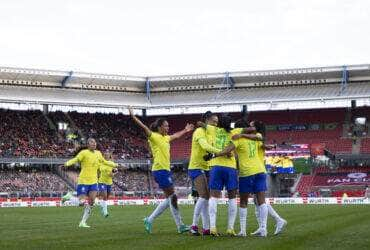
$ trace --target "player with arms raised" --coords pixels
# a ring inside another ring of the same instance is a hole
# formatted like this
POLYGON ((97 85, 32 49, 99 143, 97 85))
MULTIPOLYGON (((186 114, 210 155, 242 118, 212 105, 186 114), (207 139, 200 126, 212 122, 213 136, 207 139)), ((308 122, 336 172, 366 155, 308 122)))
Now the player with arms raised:
POLYGON ((187 124, 184 129, 172 135, 168 135, 169 127, 167 120, 163 119, 157 119, 149 128, 134 115, 133 110, 129 108, 130 115, 137 125, 138 124, 144 131, 148 138, 148 140, 153 157, 152 173, 156 182, 163 191, 166 197, 166 199, 160 203, 150 216, 144 219, 144 223, 145 229, 148 233, 152 233, 152 224, 155 218, 161 215, 169 206, 177 227, 177 231, 181 233, 189 231, 189 227, 183 223, 179 210, 177 201, 177 197, 174 191, 174 185, 172 179, 170 167, 170 142, 183 136, 187 133, 192 131, 195 127, 191 124, 187 124))

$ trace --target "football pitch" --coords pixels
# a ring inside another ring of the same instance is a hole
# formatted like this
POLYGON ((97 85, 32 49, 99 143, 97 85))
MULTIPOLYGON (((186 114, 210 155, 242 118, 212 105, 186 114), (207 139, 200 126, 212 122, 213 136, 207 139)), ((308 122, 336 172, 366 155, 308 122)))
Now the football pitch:
MULTIPOLYGON (((288 221, 288 225, 284 233, 278 236, 273 236, 274 226, 274 220, 269 217, 268 226, 269 234, 267 238, 257 238, 250 236, 243 238, 234 238, 223 236, 216 238, 208 236, 191 236, 187 234, 177 234, 169 209, 154 222, 152 235, 148 235, 144 231, 142 219, 153 210, 155 206, 121 206, 109 207, 111 215, 107 218, 103 218, 98 207, 94 208, 93 213, 88 222, 91 228, 77 228, 82 212, 82 208, 73 207, 45 208, 0 208, 0 249, 335 249, 370 249, 370 206, 366 205, 273 205, 279 214, 288 221)), ((227 207, 223 205, 218 205, 218 229, 220 233, 226 232, 227 214, 227 207)), ((248 212, 248 233, 256 230, 256 221, 254 213, 254 207, 250 206, 248 212)), ((184 222, 190 224, 192 217, 193 206, 181 206, 184 222)), ((237 233, 239 228, 239 221, 237 217, 235 228, 237 233)))

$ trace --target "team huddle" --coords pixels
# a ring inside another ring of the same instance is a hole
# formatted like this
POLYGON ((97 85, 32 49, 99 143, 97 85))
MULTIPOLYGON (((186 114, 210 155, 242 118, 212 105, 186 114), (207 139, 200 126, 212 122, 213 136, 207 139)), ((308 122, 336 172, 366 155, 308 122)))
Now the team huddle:
MULTIPOLYGON (((275 219, 276 223, 275 235, 281 233, 287 222, 278 215, 271 205, 265 203, 265 193, 267 189, 265 159, 265 150, 274 146, 264 144, 265 127, 263 123, 258 121, 247 122, 243 119, 236 122, 232 129, 232 118, 227 115, 218 116, 209 111, 204 114, 202 121, 198 122, 192 137, 191 155, 188 169, 188 173, 199 196, 194 208, 193 221, 190 227, 183 222, 177 202, 170 166, 170 142, 181 137, 194 130, 194 125, 188 123, 184 129, 169 136, 169 125, 166 119, 158 119, 148 127, 136 117, 129 108, 130 117, 145 131, 153 158, 152 173, 155 181, 166 197, 144 221, 144 226, 147 233, 152 233, 153 221, 169 207, 177 227, 178 234, 190 231, 190 235, 205 235, 220 236, 217 227, 217 206, 222 190, 226 189, 228 200, 228 219, 226 235, 243 237, 247 235, 247 204, 250 197, 254 197, 258 227, 252 235, 263 237, 267 237, 267 218, 269 214, 275 219), (240 202, 239 212, 240 222, 240 233, 235 233, 234 226, 238 211, 236 198, 239 192, 240 202), (198 225, 200 217, 202 221, 202 231, 200 231, 198 225)), ((79 227, 89 227, 86 223, 98 192, 102 200, 101 204, 103 216, 108 216, 107 205, 106 201, 110 192, 109 188, 112 183, 112 173, 117 164, 104 158, 100 152, 96 150, 96 144, 93 139, 89 139, 88 148, 78 153, 76 157, 63 164, 68 167, 80 161, 81 171, 78 181, 77 192, 78 198, 74 197, 69 193, 63 198, 67 200, 74 200, 78 204, 86 206, 79 227)))

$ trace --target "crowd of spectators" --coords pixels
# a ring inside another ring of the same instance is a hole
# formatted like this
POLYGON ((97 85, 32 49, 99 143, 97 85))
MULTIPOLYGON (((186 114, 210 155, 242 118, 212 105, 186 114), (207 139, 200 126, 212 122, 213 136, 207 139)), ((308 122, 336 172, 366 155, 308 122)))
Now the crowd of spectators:
POLYGON ((1 136, 0 145, 0 157, 24 157, 31 158, 54 157, 70 157, 73 153, 77 145, 83 144, 89 136, 96 138, 99 150, 109 150, 119 159, 149 158, 150 156, 146 146, 146 141, 143 133, 132 122, 128 117, 121 114, 82 113, 72 112, 68 113, 58 112, 52 112, 45 115, 40 111, 17 111, 0 109, 0 132, 1 136), (58 130, 58 123, 63 123, 68 124, 68 130, 58 130), (68 139, 69 133, 75 133, 77 139, 68 139))
POLYGON ((35 169, 26 172, 19 169, 18 170, 8 171, 1 170, 0 175, 0 192, 19 192, 24 193, 47 192, 63 192, 69 189, 68 188, 67 184, 57 175, 51 172, 43 171, 38 171, 35 169))

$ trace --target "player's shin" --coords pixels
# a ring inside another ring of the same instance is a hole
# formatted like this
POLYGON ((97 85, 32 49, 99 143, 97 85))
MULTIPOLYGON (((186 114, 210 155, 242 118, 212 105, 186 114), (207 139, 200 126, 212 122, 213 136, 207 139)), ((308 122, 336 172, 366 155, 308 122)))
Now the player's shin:
POLYGON ((156 207, 156 208, 148 218, 148 220, 151 224, 154 220, 154 219, 161 215, 169 206, 170 202, 169 198, 168 198, 164 200, 156 207))
POLYGON ((228 229, 233 230, 236 218, 237 212, 237 205, 236 198, 232 198, 234 199, 229 199, 228 210, 228 229))

